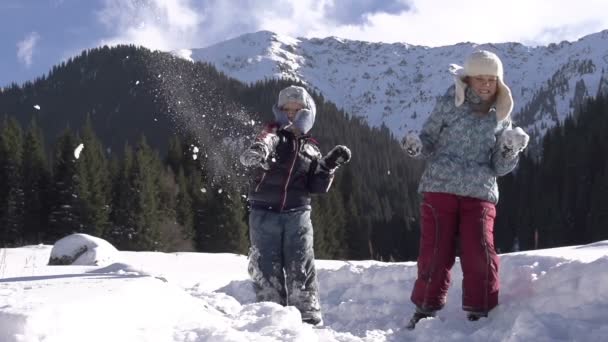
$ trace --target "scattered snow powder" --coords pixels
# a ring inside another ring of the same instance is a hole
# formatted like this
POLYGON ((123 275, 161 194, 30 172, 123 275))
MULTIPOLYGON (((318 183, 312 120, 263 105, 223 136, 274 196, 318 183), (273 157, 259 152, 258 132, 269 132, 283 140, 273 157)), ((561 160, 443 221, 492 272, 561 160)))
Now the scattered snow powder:
POLYGON ((138 79, 135 83, 135 85, 138 85, 140 82, 138 79))
POLYGON ((224 191, 221 189, 220 189, 218 190, 218 194, 220 194, 224 191))
POLYGON ((81 144, 77 146, 77 147, 74 151, 74 155, 76 159, 79 159, 80 154, 84 147, 84 145, 82 142, 81 144))
POLYGON ((208 192, 207 191, 206 188, 201 188, 201 192, 204 193, 208 192))
POLYGON ((40 106, 36 104, 36 105, 33 106, 35 109, 40 110, 41 107, 40 106))

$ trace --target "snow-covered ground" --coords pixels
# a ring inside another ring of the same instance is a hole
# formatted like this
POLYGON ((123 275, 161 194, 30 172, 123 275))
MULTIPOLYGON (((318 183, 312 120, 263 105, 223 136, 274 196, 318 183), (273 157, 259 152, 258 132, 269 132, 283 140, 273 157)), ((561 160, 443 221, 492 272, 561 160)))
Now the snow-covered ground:
POLYGON ((608 240, 590 245, 501 255, 501 274, 502 285, 501 304, 487 319, 469 323, 460 309, 461 279, 460 266, 456 264, 447 306, 436 318, 421 321, 413 332, 402 328, 414 309, 408 298, 416 273, 415 262, 397 263, 332 261, 318 260, 321 295, 325 326, 318 329, 301 323, 298 311, 292 307, 284 307, 271 303, 255 303, 246 268, 246 256, 226 254, 131 252, 118 252, 114 264, 95 266, 47 266, 52 246, 42 245, 0 250, 0 342, 139 341, 186 341, 191 342, 214 341, 448 341, 604 341, 608 335, 608 240))

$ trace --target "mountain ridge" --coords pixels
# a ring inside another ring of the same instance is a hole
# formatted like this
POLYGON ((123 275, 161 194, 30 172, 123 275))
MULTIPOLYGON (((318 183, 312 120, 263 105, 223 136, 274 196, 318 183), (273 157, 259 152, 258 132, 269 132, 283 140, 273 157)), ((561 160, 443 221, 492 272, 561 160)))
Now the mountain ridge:
POLYGON ((266 31, 245 34, 204 48, 173 51, 175 55, 194 61, 203 61, 211 64, 224 73, 245 83, 250 83, 269 78, 284 78, 297 80, 311 87, 351 115, 365 118, 371 126, 387 125, 398 138, 409 131, 418 131, 433 107, 437 97, 441 96, 452 82, 448 67, 452 63, 461 64, 469 52, 482 48, 495 52, 500 56, 505 67, 505 80, 512 90, 515 101, 513 119, 538 137, 574 111, 584 98, 595 96, 603 79, 603 70, 608 67, 608 29, 581 38, 575 42, 564 41, 546 46, 531 47, 516 42, 479 44, 468 42, 438 47, 421 46, 404 43, 379 43, 351 40, 336 37, 318 38, 295 38, 266 31))

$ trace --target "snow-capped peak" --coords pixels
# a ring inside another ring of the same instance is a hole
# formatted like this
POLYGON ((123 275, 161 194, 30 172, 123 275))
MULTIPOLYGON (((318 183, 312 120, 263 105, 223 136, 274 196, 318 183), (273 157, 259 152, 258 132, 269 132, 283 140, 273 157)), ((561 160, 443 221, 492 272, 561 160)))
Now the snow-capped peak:
POLYGON ((453 82, 448 69, 451 63, 461 64, 468 54, 477 49, 486 49, 497 53, 502 59, 505 69, 505 81, 510 86, 515 100, 514 119, 530 131, 542 134, 550 127, 570 114, 581 100, 597 93, 604 69, 608 63, 608 30, 584 37, 575 42, 564 42, 538 47, 531 47, 519 43, 477 44, 468 42, 434 48, 400 43, 375 43, 331 37, 325 38, 295 38, 266 31, 261 31, 240 36, 205 48, 189 50, 191 60, 209 62, 228 75, 247 83, 255 82, 267 78, 288 78, 303 82, 352 115, 366 118, 370 125, 378 126, 384 123, 398 136, 403 136, 406 132, 419 130, 438 98, 453 82))

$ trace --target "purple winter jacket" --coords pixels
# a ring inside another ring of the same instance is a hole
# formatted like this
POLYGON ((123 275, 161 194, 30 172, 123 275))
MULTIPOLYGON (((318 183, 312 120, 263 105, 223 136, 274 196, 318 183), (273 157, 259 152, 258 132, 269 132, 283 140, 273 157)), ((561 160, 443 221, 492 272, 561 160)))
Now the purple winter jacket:
POLYGON ((317 167, 321 157, 321 153, 315 141, 308 135, 295 137, 293 133, 280 128, 278 123, 270 123, 256 139, 256 143, 263 142, 270 152, 266 162, 266 167, 259 167, 255 169, 250 186, 248 200, 252 208, 268 210, 279 212, 311 209, 311 202, 310 193, 327 193, 333 181, 333 175, 317 167))

